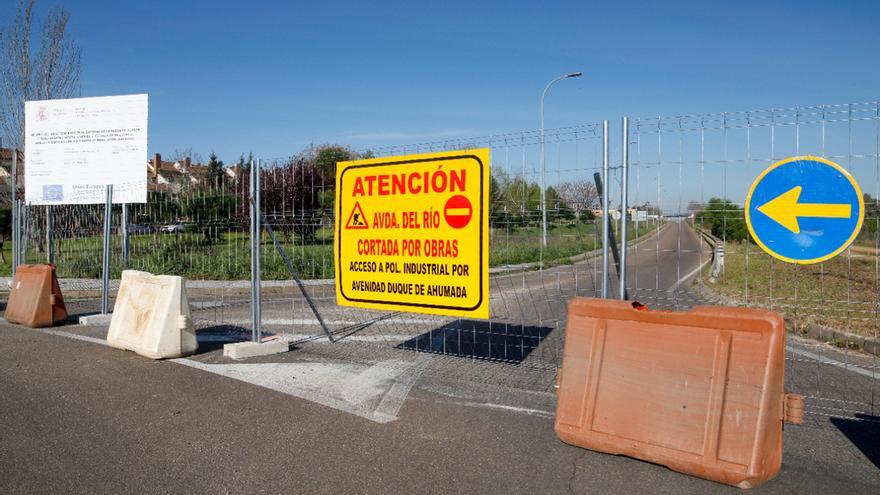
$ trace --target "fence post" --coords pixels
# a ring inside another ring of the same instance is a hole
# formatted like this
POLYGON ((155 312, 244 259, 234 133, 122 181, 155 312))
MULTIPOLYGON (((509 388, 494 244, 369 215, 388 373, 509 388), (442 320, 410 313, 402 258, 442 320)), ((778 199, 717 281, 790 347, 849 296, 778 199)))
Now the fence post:
POLYGON ((19 222, 20 208, 19 199, 13 199, 12 224, 12 276, 15 277, 16 268, 19 263, 20 253, 19 254, 20 236, 20 227, 19 222))
POLYGON ((602 133, 603 145, 603 175, 602 182, 606 189, 605 194, 602 194, 602 237, 603 241, 602 254, 602 298, 607 298, 608 294, 609 260, 609 231, 610 227, 609 214, 609 204, 607 191, 607 187, 609 176, 609 138, 608 133, 609 127, 608 120, 603 120, 603 129, 602 133))
POLYGON ((261 160, 257 159, 256 202, 257 207, 256 216, 256 263, 256 323, 256 342, 262 342, 261 314, 261 239, 262 231, 260 210, 261 204, 261 160))
POLYGON ((28 214, 29 204, 28 204, 22 200, 19 211, 21 224, 19 236, 19 245, 20 249, 19 254, 19 264, 27 264, 27 247, 29 235, 28 226, 28 214))
POLYGON ((12 276, 14 277, 17 265, 19 264, 20 226, 19 222, 20 208, 17 197, 17 170, 18 166, 17 161, 18 150, 13 147, 12 158, 11 203, 12 201, 12 276))
POLYGON ((254 200, 255 190, 254 182, 255 172, 255 162, 251 160, 249 170, 249 196, 248 200, 249 210, 249 239, 250 257, 251 297, 250 303, 252 334, 252 340, 255 340, 256 333, 255 330, 256 315, 255 310, 255 282, 254 278, 255 268, 254 264, 255 260, 254 248, 255 244, 254 240, 255 214, 254 200))
POLYGON ((130 251, 129 222, 129 209, 127 203, 122 203, 122 223, 121 227, 122 231, 122 255, 123 267, 128 267, 130 251))
POLYGON ((255 162, 251 161, 250 194, 250 236, 251 258, 251 306, 252 328, 252 341, 261 342, 261 318, 260 259, 260 236, 261 232, 260 223, 260 159, 255 162))
POLYGON ((54 238, 53 227, 54 229, 53 220, 53 207, 47 204, 46 209, 46 262, 49 264, 54 264, 54 238))
POLYGON ((110 246, 112 203, 112 185, 108 184, 105 187, 106 198, 104 220, 103 253, 102 274, 102 290, 101 313, 105 315, 109 313, 109 288, 110 266, 110 246))
POLYGON ((627 300, 626 278, 627 268, 627 223, 628 201, 628 117, 622 117, 622 147, 621 151, 622 165, 621 196, 621 216, 620 241, 621 245, 619 278, 620 300, 627 300))

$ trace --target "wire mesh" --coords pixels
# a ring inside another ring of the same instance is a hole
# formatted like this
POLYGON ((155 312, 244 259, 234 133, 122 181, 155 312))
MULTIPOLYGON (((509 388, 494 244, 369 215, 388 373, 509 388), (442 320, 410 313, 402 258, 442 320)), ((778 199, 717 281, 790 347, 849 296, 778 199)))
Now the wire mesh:
MULTIPOLYGON (((261 234, 262 324, 266 332, 318 353, 351 358, 377 352, 423 352, 469 362, 494 362, 552 373, 561 363, 567 300, 576 295, 601 295, 602 255, 601 211, 594 174, 603 169, 603 135, 601 123, 545 130, 533 131, 356 150, 335 146, 314 147, 299 155, 260 160, 258 173, 262 194, 259 212, 265 227, 261 234), (342 160, 480 147, 491 148, 490 219, 490 317, 487 321, 341 307, 335 302, 333 254, 335 163, 342 160), (546 198, 548 243, 541 243, 542 189, 546 198)), ((660 308, 681 309, 707 303, 769 308, 784 314, 790 333, 787 364, 788 388, 808 395, 807 408, 815 416, 877 418, 880 286, 880 102, 630 119, 628 136, 629 182, 621 184, 620 143, 611 132, 610 183, 602 185, 610 198, 613 235, 621 234, 620 221, 627 221, 627 290, 630 297, 660 308), (812 266, 789 265, 768 256, 749 240, 742 208, 749 185, 760 172, 777 160, 796 155, 818 155, 838 162, 856 177, 865 193, 866 214, 863 229, 853 245, 837 258, 812 266), (629 209, 622 213, 620 201, 622 186, 628 187, 629 209)), ((112 279, 125 268, 182 275, 191 280, 197 325, 245 338, 249 333, 249 163, 219 173, 197 168, 175 174, 172 182, 151 181, 147 204, 129 206, 129 250, 122 249, 121 206, 113 207, 112 279)), ((54 206, 51 225, 54 260, 67 287, 99 288, 103 205, 54 206)), ((44 262, 48 257, 46 207, 23 208, 22 236, 28 262, 44 262)), ((618 294, 617 269, 611 265, 609 294, 618 294)))
MULTIPOLYGON (((263 323, 267 330, 315 352, 354 353, 365 347, 422 352, 459 358, 515 364, 527 368, 555 370, 561 360, 567 300, 576 295, 599 296, 601 265, 601 231, 597 216, 599 205, 593 174, 602 170, 602 125, 585 125, 544 131, 545 172, 541 174, 541 132, 536 131, 376 148, 367 151, 335 150, 347 159, 487 147, 491 148, 490 227, 490 320, 484 321, 402 312, 379 311, 336 306, 333 276, 333 182, 325 178, 336 176, 332 163, 321 168, 321 161, 305 155, 262 160, 263 217, 274 233, 274 239, 263 239, 270 249, 264 256, 264 266, 285 268, 285 258, 295 261, 285 274, 290 279, 298 277, 304 282, 283 293, 264 296, 263 323), (548 244, 541 243, 541 183, 546 185, 548 244), (334 335, 332 347, 326 333, 334 335)), ((659 228, 659 215, 650 221, 632 222, 631 239, 636 240, 659 228)), ((618 180, 607 189, 619 192, 618 180)))
POLYGON ((857 416, 876 421, 879 405, 877 348, 880 294, 880 239, 878 235, 878 195, 880 180, 880 104, 872 102, 697 115, 633 119, 629 141, 632 173, 630 195, 636 202, 649 200, 660 207, 679 227, 636 249, 636 256, 655 260, 647 264, 634 260, 628 282, 637 298, 677 310, 705 302, 772 309, 784 315, 789 333, 787 376, 789 389, 808 395, 807 410, 818 416, 857 416), (743 208, 748 189, 760 172, 781 159, 809 155, 824 157, 841 165, 857 179, 864 193, 866 215, 862 229, 852 246, 835 258, 812 266, 784 263, 763 252, 751 238, 745 224, 743 208), (694 276, 689 288, 672 282, 694 276), (663 268, 674 265, 674 274, 663 268))

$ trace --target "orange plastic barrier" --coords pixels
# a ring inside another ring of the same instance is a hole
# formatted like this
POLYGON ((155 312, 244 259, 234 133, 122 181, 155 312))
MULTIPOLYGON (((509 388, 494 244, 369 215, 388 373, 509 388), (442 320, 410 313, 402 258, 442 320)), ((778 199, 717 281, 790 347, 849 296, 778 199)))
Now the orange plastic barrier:
POLYGON ((698 307, 689 312, 652 311, 637 303, 576 297, 570 302, 555 426, 558 437, 565 442, 601 452, 620 454, 663 465, 680 472, 745 488, 754 487, 776 476, 782 461, 782 423, 787 410, 794 423, 803 416, 803 396, 783 394, 785 325, 781 316, 769 311, 744 308, 698 307))
POLYGON ((31 327, 45 327, 54 325, 65 321, 68 316, 56 275, 54 265, 18 265, 14 276, 5 313, 5 318, 8 322, 21 324, 31 327))

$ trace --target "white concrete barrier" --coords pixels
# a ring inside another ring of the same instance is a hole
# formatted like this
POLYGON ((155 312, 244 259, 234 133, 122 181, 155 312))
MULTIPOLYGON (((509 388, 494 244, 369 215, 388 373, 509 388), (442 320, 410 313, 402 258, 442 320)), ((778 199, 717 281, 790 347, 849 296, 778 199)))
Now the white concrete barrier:
POLYGON ((107 338, 108 344, 113 347, 133 351, 141 355, 154 359, 173 358, 191 354, 197 350, 198 345, 192 320, 183 277, 163 275, 153 275, 149 273, 131 270, 127 270, 122 273, 120 286, 116 300, 107 338))

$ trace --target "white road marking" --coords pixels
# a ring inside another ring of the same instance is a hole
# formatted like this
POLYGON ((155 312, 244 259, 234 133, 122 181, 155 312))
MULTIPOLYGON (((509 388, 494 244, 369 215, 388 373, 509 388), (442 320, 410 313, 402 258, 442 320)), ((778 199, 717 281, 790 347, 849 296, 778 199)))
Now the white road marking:
POLYGON ((535 416, 537 416, 551 419, 555 418, 555 413, 551 411, 527 408, 491 403, 469 402, 449 401, 450 404, 472 407, 479 407, 497 409, 535 416))
POLYGON ((396 418, 399 411, 409 394, 412 388, 429 364, 433 356, 429 354, 419 354, 413 362, 413 365, 395 381, 392 387, 381 401, 376 409, 377 413, 396 418))
POLYGON ((683 283, 687 281, 702 270, 703 268, 711 262, 711 258, 693 270, 689 273, 684 276, 674 283, 666 292, 673 292, 679 288, 683 283))
MULTIPOLYGON (((320 404, 380 423, 386 423, 398 419, 397 415, 415 383, 432 359, 432 354, 418 354, 413 361, 389 360, 380 362, 370 366, 358 364, 320 362, 300 363, 263 363, 207 364, 185 358, 171 359, 170 362, 224 376, 320 404)), ((35 328, 37 332, 108 346, 107 340, 58 330, 35 328)))
POLYGON ((43 328, 33 328, 33 330, 47 334, 59 336, 83 341, 97 344, 105 346, 110 346, 105 339, 98 338, 77 334, 59 330, 55 330, 43 328))
POLYGON ((173 362, 280 392, 380 423, 386 423, 398 419, 397 414, 415 382, 430 362, 431 355, 420 355, 413 361, 387 360, 369 366, 355 363, 310 362, 294 363, 254 363, 232 364, 208 364, 183 358, 172 360, 173 362))
MULTIPOLYGON (((668 292, 673 292, 679 288, 683 283, 687 281, 702 270, 706 266, 712 261, 712 255, 709 255, 709 258, 699 266, 675 282, 668 290, 668 292)), ((705 241, 700 236, 699 242, 701 253, 702 251, 702 246, 705 241)))
POLYGON ((822 364, 826 364, 870 378, 876 379, 880 378, 880 373, 876 373, 852 364, 844 363, 828 357, 819 355, 811 352, 798 349, 789 345, 785 347, 789 352, 817 361, 822 364))

